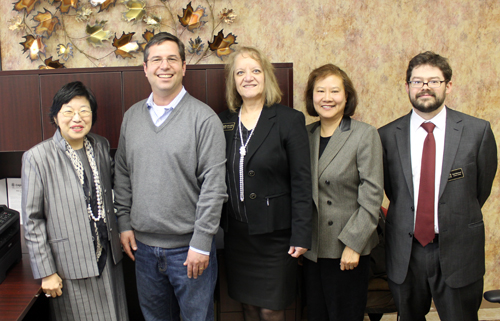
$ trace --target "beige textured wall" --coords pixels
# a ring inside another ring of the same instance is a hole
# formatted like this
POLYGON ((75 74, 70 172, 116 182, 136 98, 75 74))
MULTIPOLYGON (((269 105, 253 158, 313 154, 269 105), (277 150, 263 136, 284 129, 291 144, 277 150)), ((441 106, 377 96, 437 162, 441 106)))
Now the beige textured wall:
MULTIPOLYGON (((308 0, 269 0, 233 1, 215 0, 216 12, 225 7, 233 8, 238 16, 232 25, 224 26, 226 35, 230 31, 238 36, 237 41, 240 45, 250 45, 259 47, 275 62, 294 62, 294 108, 304 110, 302 95, 309 72, 314 68, 329 62, 337 64, 349 74, 359 92, 360 100, 356 118, 379 127, 409 112, 410 106, 404 87, 405 71, 410 58, 422 51, 432 50, 448 58, 453 69, 453 89, 446 103, 453 108, 490 121, 497 138, 500 142, 500 88, 499 84, 500 62, 500 3, 496 0, 436 0, 432 1, 386 0, 308 0)), ((493 193, 483 209, 487 232, 485 289, 500 288, 500 218, 497 213, 500 206, 500 190, 497 178, 494 182, 493 193)), ((12 10, 12 0, 0 0, 0 38, 3 70, 30 69, 38 68, 41 62, 31 62, 21 55, 21 33, 8 30, 8 21, 18 14, 12 10)), ((122 3, 105 13, 109 29, 118 33, 136 31, 135 40, 141 39, 143 24, 124 23, 119 17, 125 8, 122 3)), ((116 58, 113 54, 102 61, 105 66, 135 65, 140 64, 141 60, 116 58)), ((91 63, 78 52, 67 64, 68 67, 92 67, 91 63)), ((84 36, 84 23, 74 23, 74 19, 68 18, 67 27, 69 34, 84 36)), ((182 15, 181 9, 189 1, 169 0, 175 15, 182 15)), ((107 44, 104 49, 90 50, 91 54, 99 57, 112 51, 111 45, 107 44)), ((47 40, 47 44, 54 46, 59 43, 66 43, 63 37, 57 35, 47 40)), ((34 9, 41 12, 43 7, 51 8, 45 0, 34 9)), ((212 56, 203 63, 221 63, 217 57, 212 56)), ((193 0, 193 7, 207 4, 199 0, 193 0)), ((205 26, 202 32, 207 39, 209 31, 205 26)), ((162 4, 158 1, 148 0, 148 4, 162 4)))

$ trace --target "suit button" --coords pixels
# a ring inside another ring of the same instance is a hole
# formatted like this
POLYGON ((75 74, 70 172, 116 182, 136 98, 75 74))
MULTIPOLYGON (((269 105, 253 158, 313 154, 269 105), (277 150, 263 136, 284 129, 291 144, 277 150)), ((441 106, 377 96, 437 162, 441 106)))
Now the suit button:
POLYGON ((110 228, 110 232, 114 231, 112 230, 114 229, 110 228))
POLYGON ((332 203, 329 199, 327 202, 328 205, 332 205, 332 203))
POLYGON ((333 225, 333 221, 329 220, 331 221, 328 221, 328 225, 331 226, 333 225))
POLYGON ((249 195, 250 199, 254 199, 258 196, 254 193, 252 193, 249 195))
POLYGON ((414 211, 414 206, 411 206, 411 211, 414 211))
POLYGON ((328 180, 326 180, 325 183, 326 185, 330 185, 330 181, 328 180))
POLYGON ((255 176, 255 171, 251 170, 248 172, 249 177, 250 176, 251 177, 255 176))

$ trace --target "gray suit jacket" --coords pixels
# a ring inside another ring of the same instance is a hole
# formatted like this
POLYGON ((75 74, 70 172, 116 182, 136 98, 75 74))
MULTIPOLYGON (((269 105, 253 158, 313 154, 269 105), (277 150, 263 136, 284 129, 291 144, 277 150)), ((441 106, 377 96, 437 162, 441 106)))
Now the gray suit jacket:
POLYGON ((379 136, 376 129, 372 126, 352 119, 348 117, 344 117, 340 125, 329 140, 328 144, 319 160, 320 123, 316 122, 307 127, 310 139, 313 195, 313 230, 312 249, 304 254, 309 259, 315 261, 319 258, 340 258, 346 245, 362 255, 368 255, 378 242, 378 237, 376 231, 380 207, 383 199, 383 183, 382 148, 379 136))
MULTIPOLYGON (((58 129, 53 137, 33 147, 22 156, 22 210, 25 232, 26 243, 28 247, 33 274, 36 279, 45 277, 57 272, 62 279, 77 279, 98 276, 98 267, 90 227, 83 190, 72 164, 65 152, 65 142, 58 129)), ((109 144, 106 138, 90 133, 87 136, 93 146, 103 191, 104 205, 107 218, 108 236, 111 246, 111 253, 116 264, 122 259, 122 253, 112 199, 112 160, 109 154, 109 144)))
MULTIPOLYGON (((440 264, 446 284, 455 288, 466 286, 483 277, 485 270, 485 255, 484 251, 485 233, 481 208, 490 194, 497 167, 497 146, 489 122, 446 108, 447 112, 444 153, 440 186, 438 210, 440 264)), ((401 284, 406 279, 412 247, 414 227, 414 203, 410 145, 410 113, 379 129, 384 151, 384 166, 385 192, 390 201, 386 223, 386 248, 387 270, 389 278, 397 284, 401 284)))

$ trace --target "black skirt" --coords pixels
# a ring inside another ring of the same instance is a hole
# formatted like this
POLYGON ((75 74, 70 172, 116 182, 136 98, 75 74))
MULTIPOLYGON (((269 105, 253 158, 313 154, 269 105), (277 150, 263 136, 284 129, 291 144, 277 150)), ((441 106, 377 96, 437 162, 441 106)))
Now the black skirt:
POLYGON ((292 304, 296 297, 297 269, 297 260, 288 254, 291 233, 291 229, 280 230, 265 234, 255 235, 248 235, 248 224, 240 222, 229 216, 228 233, 225 233, 224 244, 229 296, 242 303, 272 310, 283 310, 292 304))

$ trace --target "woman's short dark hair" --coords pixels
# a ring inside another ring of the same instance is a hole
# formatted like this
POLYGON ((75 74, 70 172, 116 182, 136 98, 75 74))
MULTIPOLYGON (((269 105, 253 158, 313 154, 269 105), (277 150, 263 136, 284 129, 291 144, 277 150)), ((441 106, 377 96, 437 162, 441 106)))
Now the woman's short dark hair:
POLYGON ((452 76, 452 69, 447 60, 447 59, 431 51, 427 51, 419 54, 411 59, 408 66, 406 73, 406 82, 408 83, 411 79, 412 72, 414 68, 424 65, 428 65, 439 68, 443 74, 445 82, 447 83, 451 80, 452 76))
POLYGON ((50 122, 57 127, 57 125, 54 120, 59 112, 63 105, 69 103, 73 98, 78 97, 82 97, 86 98, 89 102, 92 113, 92 124, 93 126, 97 119, 97 103, 95 97, 89 88, 86 87, 83 83, 79 81, 75 81, 67 84, 62 87, 55 95, 53 99, 52 105, 49 112, 50 122))
POLYGON ((180 39, 173 35, 167 32, 160 32, 152 37, 149 41, 145 47, 144 52, 144 63, 148 63, 147 62, 149 55, 150 47, 154 45, 159 45, 164 42, 166 41, 170 41, 175 42, 178 46, 178 48, 180 56, 182 62, 185 62, 185 47, 183 43, 180 39))
POLYGON ((314 88, 317 81, 324 79, 330 76, 336 76, 342 79, 346 98, 346 103, 344 111, 344 116, 353 116, 357 106, 357 93, 352 82, 346 73, 336 65, 330 64, 326 64, 312 71, 309 76, 305 93, 306 109, 310 116, 319 116, 315 110, 313 100, 314 88))

